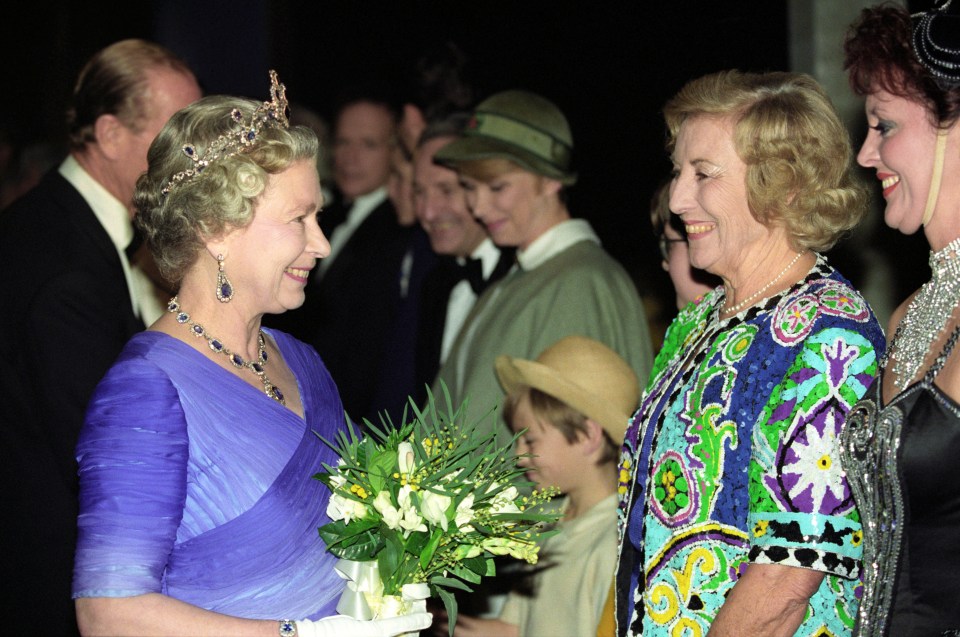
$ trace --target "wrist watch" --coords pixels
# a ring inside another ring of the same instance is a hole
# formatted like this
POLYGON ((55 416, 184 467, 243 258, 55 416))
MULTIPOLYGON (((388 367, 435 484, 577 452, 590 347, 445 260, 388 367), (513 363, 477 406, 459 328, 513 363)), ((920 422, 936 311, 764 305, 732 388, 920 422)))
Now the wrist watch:
POLYGON ((279 620, 279 637, 298 637, 296 622, 293 620, 283 619, 285 620, 279 620))

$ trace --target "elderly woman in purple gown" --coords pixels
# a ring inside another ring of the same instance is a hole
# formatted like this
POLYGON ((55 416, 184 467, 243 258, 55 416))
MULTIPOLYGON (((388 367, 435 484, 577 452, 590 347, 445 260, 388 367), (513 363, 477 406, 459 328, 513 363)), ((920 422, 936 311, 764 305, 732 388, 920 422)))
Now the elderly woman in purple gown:
POLYGON ((150 147, 148 171, 139 180, 135 197, 139 224, 163 273, 179 287, 165 315, 130 341, 93 396, 77 450, 81 482, 79 530, 73 589, 80 629, 84 634, 296 635, 389 636, 429 625, 428 613, 368 622, 334 615, 343 584, 316 530, 326 522, 327 489, 311 475, 336 457, 315 434, 331 439, 345 422, 335 385, 315 351, 283 333, 260 328, 262 314, 283 312, 303 304, 304 286, 315 264, 331 249, 316 220, 323 202, 316 167, 318 140, 308 128, 287 126, 285 90, 272 72, 271 99, 263 103, 221 96, 206 97, 174 115, 150 147))

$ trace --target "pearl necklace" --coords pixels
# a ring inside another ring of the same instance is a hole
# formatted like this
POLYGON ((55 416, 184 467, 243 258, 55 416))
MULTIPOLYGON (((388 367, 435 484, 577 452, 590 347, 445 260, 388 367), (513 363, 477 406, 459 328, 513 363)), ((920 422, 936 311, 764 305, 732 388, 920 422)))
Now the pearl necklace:
POLYGON ((807 251, 800 251, 789 263, 774 279, 770 281, 755 293, 742 301, 731 307, 726 307, 725 303, 724 313, 735 314, 749 306, 767 290, 784 277, 807 251))
POLYGON ((933 343, 937 339, 956 308, 960 303, 960 238, 956 238, 938 252, 931 252, 929 259, 931 279, 920 288, 897 327, 881 365, 885 367, 888 357, 893 356, 894 386, 901 392, 917 374, 933 343))
POLYGON ((257 375, 263 385, 265 394, 285 406, 285 399, 280 389, 271 382, 265 373, 264 367, 267 362, 268 357, 265 346, 265 339, 262 329, 258 334, 258 361, 246 361, 239 355, 231 351, 223 345, 221 340, 207 333, 203 327, 191 319, 189 314, 181 310, 178 297, 174 296, 169 302, 167 308, 168 312, 175 314, 177 323, 186 325, 194 336, 205 338, 211 350, 217 353, 225 355, 236 368, 240 369, 247 368, 257 375))

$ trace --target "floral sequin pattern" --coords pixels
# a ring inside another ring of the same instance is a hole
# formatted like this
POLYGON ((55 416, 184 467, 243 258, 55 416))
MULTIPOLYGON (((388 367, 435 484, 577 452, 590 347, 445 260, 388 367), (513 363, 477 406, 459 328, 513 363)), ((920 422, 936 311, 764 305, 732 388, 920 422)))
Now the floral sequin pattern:
POLYGON ((800 342, 808 336, 818 317, 822 314, 847 318, 861 323, 869 320, 871 316, 868 306, 861 296, 842 283, 828 279, 813 282, 817 285, 815 292, 808 292, 788 297, 776 308, 771 323, 776 340, 781 344, 790 345, 800 342))
MULTIPOLYGON (((863 536, 838 454, 839 436, 847 413, 871 384, 877 370, 877 351, 883 351, 883 334, 863 299, 821 259, 806 279, 785 294, 741 316, 719 322, 709 307, 678 317, 671 329, 625 446, 621 474, 621 497, 626 499, 621 522, 626 540, 639 554, 641 571, 635 578, 627 635, 705 635, 726 597, 748 564, 781 564, 816 569, 826 574, 796 635, 849 635, 853 625, 863 536)), ((704 303, 718 306, 718 296, 707 294, 704 303)))
POLYGON ((786 378, 778 389, 782 402, 756 427, 754 444, 760 462, 753 469, 755 474, 762 475, 766 490, 782 509, 810 511, 826 515, 845 514, 853 508, 852 498, 839 461, 839 436, 848 410, 871 384, 877 370, 877 360, 868 341, 845 330, 826 330, 808 338, 803 345, 802 354, 789 370, 786 378), (774 458, 773 466, 764 466, 772 454, 774 458))
POLYGON ((691 488, 691 477, 681 458, 678 454, 672 452, 665 455, 654 468, 653 489, 653 502, 661 519, 677 522, 684 520, 693 509, 695 501, 695 495, 691 488))

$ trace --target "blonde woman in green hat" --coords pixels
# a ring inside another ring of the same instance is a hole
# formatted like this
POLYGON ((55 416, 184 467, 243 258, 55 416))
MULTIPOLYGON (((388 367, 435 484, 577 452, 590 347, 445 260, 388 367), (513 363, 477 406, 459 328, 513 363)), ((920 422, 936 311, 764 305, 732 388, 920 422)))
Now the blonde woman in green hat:
POLYGON ((469 210, 485 226, 496 245, 517 247, 517 262, 512 271, 478 300, 456 340, 435 384, 445 383, 455 400, 469 399, 468 423, 484 418, 480 427, 498 428, 503 443, 509 441, 509 433, 490 412, 501 405, 503 394, 494 372, 494 359, 502 354, 529 360, 563 337, 574 334, 590 337, 607 345, 625 359, 638 378, 645 380, 651 365, 651 346, 643 306, 633 282, 619 263, 605 252, 587 220, 573 218, 565 203, 564 189, 577 181, 572 166, 573 139, 566 118, 555 104, 538 95, 517 89, 496 94, 479 104, 462 138, 440 149, 434 161, 458 171, 469 210))

